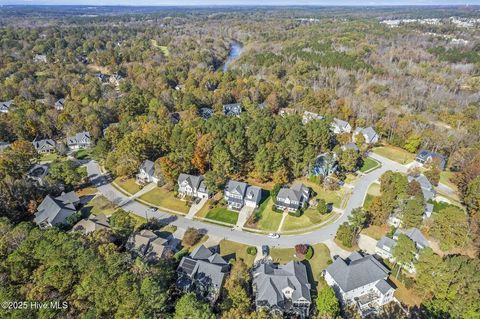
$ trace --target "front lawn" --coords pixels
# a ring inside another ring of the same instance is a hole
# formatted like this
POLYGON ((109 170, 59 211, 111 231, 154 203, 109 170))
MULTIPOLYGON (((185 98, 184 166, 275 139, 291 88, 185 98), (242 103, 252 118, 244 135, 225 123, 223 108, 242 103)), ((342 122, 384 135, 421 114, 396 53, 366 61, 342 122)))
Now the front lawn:
POLYGON ((370 227, 364 228, 361 232, 361 233, 377 240, 379 240, 384 236, 390 231, 390 228, 386 225, 379 226, 373 225, 368 226, 370 227))
POLYGON ((309 187, 317 194, 315 197, 320 198, 325 200, 327 204, 331 204, 337 208, 341 208, 342 201, 346 194, 345 188, 341 188, 338 190, 329 190, 320 185, 305 178, 301 178, 300 182, 309 187))
POLYGON ((73 155, 76 159, 81 160, 91 159, 91 154, 92 150, 90 149, 81 149, 73 153, 73 155))
POLYGON ((247 254, 247 248, 250 246, 239 243, 227 240, 221 240, 219 244, 221 256, 227 261, 231 259, 237 260, 242 259, 248 267, 252 267, 255 259, 255 255, 251 255, 247 254))
POLYGON ((58 160, 62 159, 62 157, 56 153, 45 153, 40 156, 40 162, 53 162, 54 160, 58 160))
POLYGON ((364 159, 362 167, 360 169, 361 172, 364 173, 370 172, 380 167, 381 167, 381 163, 371 158, 368 157, 364 159))
POLYGON ((395 146, 387 145, 388 146, 384 146, 373 148, 373 152, 379 155, 387 158, 393 161, 397 162, 401 164, 406 164, 412 162, 415 158, 415 154, 413 154, 405 150, 395 146))
MULTIPOLYGON (((282 213, 273 211, 274 202, 272 198, 270 197, 265 199, 265 201, 261 204, 257 210, 253 215, 257 216, 258 219, 256 225, 254 225, 255 228, 268 231, 277 231, 281 221, 282 217, 282 213)), ((248 227, 253 226, 251 225, 247 225, 248 227)))
POLYGON ((82 209, 82 212, 86 215, 92 214, 95 215, 103 214, 106 215, 111 215, 117 208, 114 204, 105 197, 102 195, 100 195, 95 197, 87 203, 86 203, 82 209))
POLYGON ((155 187, 154 189, 142 195, 139 199, 143 201, 162 208, 166 208, 167 210, 171 210, 182 213, 188 213, 189 209, 187 202, 179 199, 172 193, 174 192, 169 191, 164 188, 160 187, 155 187))
POLYGON ((123 190, 128 193, 132 195, 136 193, 141 190, 141 186, 137 184, 135 179, 133 178, 121 177, 117 177, 114 181, 115 184, 123 190))
POLYGON ((381 195, 380 190, 380 184, 378 183, 371 183, 367 191, 368 194, 375 196, 379 196, 381 195))
POLYGON ((287 216, 282 227, 281 231, 288 231, 299 230, 314 226, 323 222, 327 220, 332 217, 335 213, 333 212, 323 215, 317 212, 316 208, 307 208, 304 212, 300 217, 297 217, 290 215, 287 216))
POLYGON ((237 223, 238 217, 239 216, 238 212, 232 211, 222 207, 216 207, 211 210, 206 214, 205 218, 218 221, 229 224, 234 225, 237 223))

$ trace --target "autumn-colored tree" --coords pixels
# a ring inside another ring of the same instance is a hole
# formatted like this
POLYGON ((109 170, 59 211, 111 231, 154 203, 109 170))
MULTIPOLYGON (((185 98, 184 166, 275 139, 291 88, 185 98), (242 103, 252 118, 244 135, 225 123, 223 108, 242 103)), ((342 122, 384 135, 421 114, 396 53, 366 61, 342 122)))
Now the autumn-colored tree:
POLYGON ((192 163, 199 172, 201 174, 205 174, 208 168, 210 160, 211 153, 213 148, 213 140, 211 134, 204 134, 197 140, 193 154, 192 163))

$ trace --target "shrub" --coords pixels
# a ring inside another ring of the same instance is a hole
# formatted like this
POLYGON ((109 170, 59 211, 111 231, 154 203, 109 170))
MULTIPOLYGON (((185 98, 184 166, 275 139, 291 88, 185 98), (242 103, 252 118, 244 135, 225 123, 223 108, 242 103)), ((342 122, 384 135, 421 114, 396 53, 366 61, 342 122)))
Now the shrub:
POLYGON ((303 256, 307 253, 308 249, 309 246, 305 244, 299 244, 295 245, 295 251, 297 255, 301 255, 303 256))
POLYGON ((185 248, 181 250, 174 255, 174 257, 176 261, 180 261, 181 259, 189 254, 189 251, 185 248))
POLYGON ((251 246, 247 248, 247 254, 252 255, 256 255, 257 253, 257 248, 252 246, 251 246))
POLYGON ((312 246, 308 246, 308 248, 304 258, 306 259, 304 260, 309 260, 313 257, 314 251, 312 246))
POLYGON ((189 227, 186 231, 183 238, 182 243, 185 246, 192 246, 196 244, 203 236, 197 229, 189 227))
POLYGON ((289 212, 288 214, 295 217, 300 217, 302 215, 302 211, 301 210, 297 210, 293 212, 289 212))

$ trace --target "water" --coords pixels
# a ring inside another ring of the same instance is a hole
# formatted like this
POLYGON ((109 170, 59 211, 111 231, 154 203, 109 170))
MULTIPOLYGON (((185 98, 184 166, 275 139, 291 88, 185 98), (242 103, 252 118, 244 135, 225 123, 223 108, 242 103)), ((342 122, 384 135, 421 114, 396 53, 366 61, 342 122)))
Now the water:
POLYGON ((228 69, 229 65, 237 59, 241 54, 243 50, 243 46, 238 42, 233 42, 230 46, 230 51, 225 63, 222 68, 223 72, 226 72, 228 69))

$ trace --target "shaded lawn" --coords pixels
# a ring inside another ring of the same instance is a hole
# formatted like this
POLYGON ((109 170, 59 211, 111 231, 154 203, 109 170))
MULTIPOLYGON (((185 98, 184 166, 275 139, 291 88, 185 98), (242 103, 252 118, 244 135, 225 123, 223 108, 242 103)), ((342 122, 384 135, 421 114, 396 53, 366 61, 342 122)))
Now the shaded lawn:
POLYGON ((455 172, 447 171, 442 171, 440 174, 440 183, 444 184, 456 191, 458 190, 457 186, 450 180, 453 178, 455 178, 455 172))
POLYGON ((401 303, 405 304, 410 307, 414 306, 418 306, 422 303, 423 299, 419 296, 416 294, 414 289, 408 289, 397 279, 392 275, 389 277, 397 287, 395 291, 394 295, 401 303))
POLYGON ((273 207, 274 203, 273 198, 269 197, 262 203, 255 214, 260 217, 255 228, 268 231, 277 231, 281 221, 282 217, 282 213, 277 212, 273 211, 273 207))
POLYGON ((133 195, 134 194, 141 190, 141 186, 137 184, 134 178, 118 177, 113 181, 118 185, 118 186, 128 193, 133 195))
POLYGON ((367 191, 368 194, 375 196, 379 196, 381 195, 380 190, 380 184, 378 183, 372 183, 369 187, 367 191))
POLYGON ((237 221, 239 216, 238 212, 232 211, 222 207, 216 207, 207 213, 205 217, 209 219, 210 219, 230 224, 235 225, 237 221))
POLYGON ((55 160, 67 159, 65 158, 67 157, 63 157, 59 155, 56 153, 45 153, 40 156, 40 162, 51 162, 55 160))
POLYGON ((374 196, 370 194, 367 193, 367 194, 364 201, 363 207, 367 210, 369 209, 371 203, 376 196, 374 196))
POLYGON ((361 232, 361 233, 377 240, 379 240, 386 234, 390 231, 390 228, 386 225, 379 226, 373 225, 368 226, 370 227, 364 228, 361 232))
POLYGON ((439 201, 429 200, 428 202, 432 204, 433 204, 433 211, 437 213, 446 208, 451 207, 459 207, 459 206, 449 203, 441 201, 439 201))
POLYGON ((159 187, 155 187, 154 189, 140 196, 140 199, 144 201, 152 204, 156 206, 163 207, 171 210, 176 211, 183 213, 188 213, 189 209, 186 201, 183 201, 175 197, 174 193, 169 191, 164 188, 159 187))
POLYGON ((111 202, 105 197, 103 195, 99 195, 94 198, 87 203, 85 205, 82 209, 82 212, 86 213, 88 216, 88 214, 99 215, 99 214, 110 215, 117 209, 116 205, 111 202))
POLYGON ((381 163, 371 158, 367 157, 368 158, 365 158, 362 166, 359 170, 363 173, 370 171, 374 171, 373 170, 378 168, 381 167, 381 163))
POLYGON ((293 230, 302 229, 316 225, 328 219, 332 216, 332 213, 328 213, 323 215, 317 212, 315 208, 310 208, 305 210, 303 214, 299 217, 288 215, 285 220, 281 230, 284 231, 289 231, 293 230))
POLYGON ((342 199, 346 194, 345 188, 341 188, 338 190, 330 190, 326 189, 322 186, 315 183, 305 178, 301 178, 300 182, 309 187, 317 194, 315 197, 320 198, 325 200, 327 204, 332 204, 334 207, 341 208, 342 199))
POLYGON ((91 154, 92 150, 90 149, 80 149, 74 153, 74 156, 75 158, 80 160, 91 159, 91 154))
POLYGON ((412 162, 415 158, 415 154, 409 153, 409 152, 398 147, 387 145, 388 146, 384 146, 373 148, 373 152, 379 155, 387 158, 401 164, 406 164, 412 162))
POLYGON ((242 259, 249 267, 253 266, 255 255, 249 255, 247 252, 247 248, 251 246, 227 240, 221 240, 219 244, 220 248, 220 253, 223 258, 227 261, 231 259, 237 260, 242 259))

